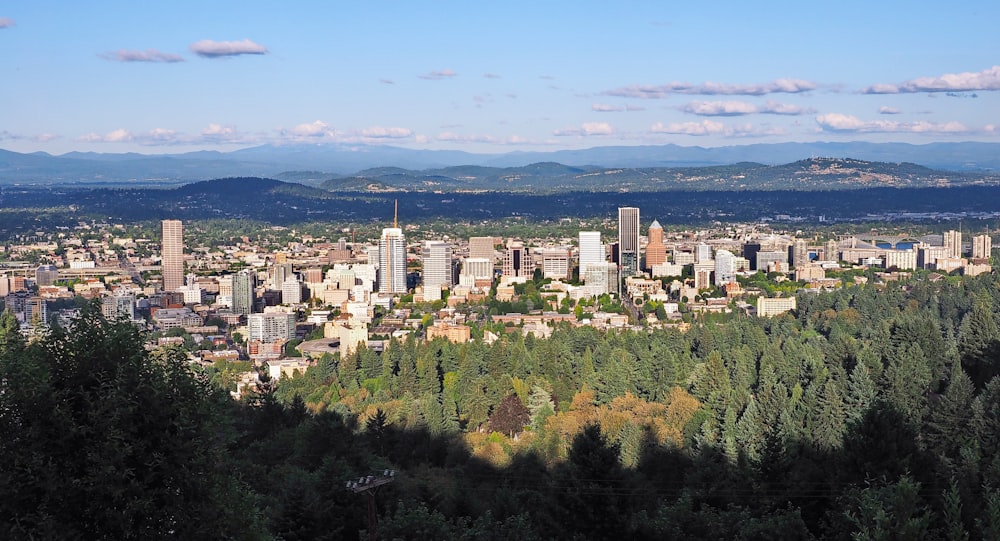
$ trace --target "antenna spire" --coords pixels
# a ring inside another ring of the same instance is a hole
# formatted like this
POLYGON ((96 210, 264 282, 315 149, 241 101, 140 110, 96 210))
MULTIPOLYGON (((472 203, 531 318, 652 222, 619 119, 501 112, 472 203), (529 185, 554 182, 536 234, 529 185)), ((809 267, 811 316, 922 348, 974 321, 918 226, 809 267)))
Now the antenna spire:
POLYGON ((395 207, 394 208, 394 219, 393 226, 394 228, 398 228, 398 200, 397 198, 394 202, 395 207))

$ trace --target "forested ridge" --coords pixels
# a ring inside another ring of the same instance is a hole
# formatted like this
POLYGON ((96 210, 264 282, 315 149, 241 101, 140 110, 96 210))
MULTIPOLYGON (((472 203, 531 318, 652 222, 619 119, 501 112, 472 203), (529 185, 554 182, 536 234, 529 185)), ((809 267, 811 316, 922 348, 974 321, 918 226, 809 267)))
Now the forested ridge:
POLYGON ((0 356, 0 478, 1 538, 43 538, 56 530, 68 538, 174 537, 183 523, 187 538, 355 539, 366 528, 364 499, 344 489, 344 481, 374 471, 397 470, 397 479, 378 493, 381 539, 1000 539, 1000 278, 993 274, 968 279, 916 280, 799 294, 796 312, 771 319, 739 318, 724 324, 694 325, 691 329, 601 333, 591 328, 558 327, 547 340, 505 332, 496 342, 394 341, 383 354, 363 349, 343 359, 328 357, 299 377, 267 383, 260 392, 236 404, 207 382, 215 373, 190 374, 172 353, 144 353, 133 331, 85 313, 87 334, 62 330, 28 343, 12 337, 7 326, 0 356), (67 505, 72 494, 87 505, 67 505))

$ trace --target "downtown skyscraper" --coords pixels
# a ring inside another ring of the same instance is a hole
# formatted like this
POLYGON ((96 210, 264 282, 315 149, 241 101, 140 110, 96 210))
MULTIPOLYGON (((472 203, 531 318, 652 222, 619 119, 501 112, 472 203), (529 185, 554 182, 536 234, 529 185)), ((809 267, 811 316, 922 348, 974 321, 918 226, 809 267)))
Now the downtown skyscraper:
POLYGON ((394 214, 393 228, 383 228, 379 243, 379 252, 378 285, 380 293, 407 293, 406 271, 407 267, 406 254, 406 241, 401 228, 398 227, 398 220, 394 214))
POLYGON ((619 236, 618 240, 619 260, 622 277, 636 276, 639 272, 640 248, 640 213, 637 207, 620 207, 618 211, 618 230, 619 236))
POLYGON ((174 291, 184 285, 184 268, 183 254, 184 250, 182 221, 178 220, 163 220, 161 224, 162 228, 161 246, 163 291, 174 291))

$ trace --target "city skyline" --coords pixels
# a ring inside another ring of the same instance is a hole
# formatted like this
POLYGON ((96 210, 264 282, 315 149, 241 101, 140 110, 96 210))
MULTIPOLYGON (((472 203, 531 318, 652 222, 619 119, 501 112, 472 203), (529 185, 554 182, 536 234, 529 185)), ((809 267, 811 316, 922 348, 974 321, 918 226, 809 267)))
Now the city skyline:
POLYGON ((761 7, 727 2, 713 5, 633 3, 623 10, 596 3, 505 4, 501 7, 453 5, 395 5, 391 12, 376 5, 305 3, 274 12, 272 4, 223 2, 148 5, 139 10, 123 3, 40 5, 20 1, 0 9, 0 61, 14 83, 0 87, 0 99, 7 105, 0 129, 0 149, 62 154, 69 151, 171 153, 195 150, 231 150, 264 144, 375 144, 411 148, 498 152, 654 144, 718 146, 764 142, 861 140, 875 142, 998 141, 1000 64, 995 55, 1000 39, 990 26, 1000 13, 999 5, 977 1, 960 10, 897 3, 761 7))

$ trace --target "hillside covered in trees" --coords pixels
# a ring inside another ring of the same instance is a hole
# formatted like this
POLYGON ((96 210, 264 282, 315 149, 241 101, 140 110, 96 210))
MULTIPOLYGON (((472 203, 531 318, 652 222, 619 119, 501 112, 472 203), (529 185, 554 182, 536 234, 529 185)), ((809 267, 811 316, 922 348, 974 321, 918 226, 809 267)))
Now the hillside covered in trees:
POLYGON ((344 489, 345 480, 394 468, 398 477, 377 495, 380 539, 997 539, 1000 535, 1000 279, 995 274, 962 280, 894 282, 799 295, 797 312, 772 319, 743 318, 723 324, 694 325, 689 331, 598 332, 590 328, 557 328, 548 340, 525 336, 513 327, 494 342, 394 341, 381 355, 365 349, 344 358, 328 357, 302 375, 270 384, 238 404, 209 383, 213 371, 194 373, 172 352, 146 353, 136 332, 89 313, 72 329, 25 342, 5 326, 0 351, 0 473, 2 538, 73 537, 355 539, 366 527, 364 499, 344 489))

